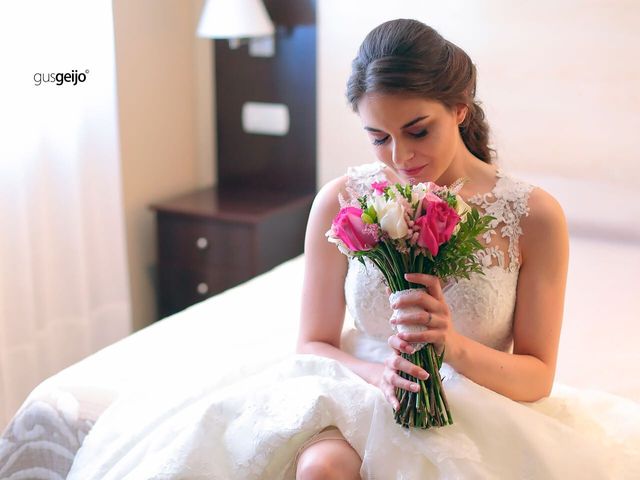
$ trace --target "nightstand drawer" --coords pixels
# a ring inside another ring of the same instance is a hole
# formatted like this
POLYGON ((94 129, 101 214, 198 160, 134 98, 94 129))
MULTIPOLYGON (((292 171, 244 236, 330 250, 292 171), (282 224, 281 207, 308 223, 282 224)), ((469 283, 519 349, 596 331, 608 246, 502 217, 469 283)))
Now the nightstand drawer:
POLYGON ((159 296, 160 318, 174 313, 243 282, 249 279, 253 276, 245 272, 241 272, 231 267, 221 267, 205 269, 192 269, 168 265, 162 265, 159 269, 159 296))
POLYGON ((165 214, 159 214, 158 219, 158 257, 160 262, 181 265, 185 267, 196 268, 208 266, 231 266, 244 270, 252 269, 253 263, 252 226, 241 224, 208 220, 165 214))
POLYGON ((305 229, 309 212, 314 195, 310 193, 304 194, 294 194, 281 191, 261 191, 236 186, 227 188, 215 187, 198 190, 152 206, 156 212, 158 275, 157 305, 159 309, 159 318, 165 317, 262 273, 303 252, 305 229))

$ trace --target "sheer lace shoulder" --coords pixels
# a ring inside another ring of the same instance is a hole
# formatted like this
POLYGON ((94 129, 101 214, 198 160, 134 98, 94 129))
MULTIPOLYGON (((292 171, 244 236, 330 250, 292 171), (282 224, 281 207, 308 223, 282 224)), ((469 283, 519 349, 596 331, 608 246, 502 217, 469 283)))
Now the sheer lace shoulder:
POLYGON ((496 173, 497 181, 492 191, 482 194, 476 194, 467 199, 469 203, 475 205, 484 213, 496 218, 491 222, 490 228, 483 236, 485 249, 478 254, 485 267, 494 265, 494 259, 501 268, 505 268, 512 272, 518 271, 520 266, 519 238, 522 234, 520 223, 521 216, 529 216, 528 198, 534 186, 530 184, 516 179, 505 173, 502 169, 498 168, 496 173), (504 250, 497 243, 494 238, 497 234, 498 229, 502 237, 508 241, 506 247, 509 258, 509 264, 505 266, 504 250))

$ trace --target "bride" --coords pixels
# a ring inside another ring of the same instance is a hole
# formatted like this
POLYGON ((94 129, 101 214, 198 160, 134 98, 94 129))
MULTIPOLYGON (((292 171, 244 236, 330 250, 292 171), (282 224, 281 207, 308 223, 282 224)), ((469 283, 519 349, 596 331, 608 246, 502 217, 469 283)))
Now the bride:
POLYGON ((429 27, 415 20, 397 20, 384 23, 368 33, 354 60, 346 94, 372 144, 377 161, 355 167, 323 187, 314 201, 307 228, 301 317, 296 355, 285 354, 290 347, 278 335, 267 343, 261 338, 231 361, 221 362, 220 375, 192 375, 163 373, 162 383, 147 385, 110 407, 96 423, 76 457, 68 479, 166 478, 261 479, 491 479, 640 478, 640 409, 635 402, 601 392, 576 389, 554 383, 568 262, 568 233, 563 211, 554 198, 542 190, 512 177, 494 164, 483 111, 475 100, 476 70, 467 54, 429 27), (324 236, 338 211, 371 189, 373 181, 407 182, 430 181, 447 186, 462 177, 469 178, 460 193, 467 203, 496 218, 481 239, 483 272, 457 282, 443 282, 431 276, 414 274, 409 279, 428 288, 392 304, 381 274, 367 260, 364 265, 341 254, 324 236), (441 373, 454 424, 426 430, 402 428, 394 422, 393 408, 398 406, 394 390, 415 388, 397 372, 424 378, 425 372, 399 355, 410 351, 413 342, 430 342, 445 353, 441 373), (425 333, 395 334, 389 321, 395 310, 410 305, 419 306, 421 314, 397 317, 397 322, 424 324, 425 333), (355 322, 355 329, 343 330, 346 307, 355 322))
MULTIPOLYGON (((399 370, 424 380, 428 373, 401 357, 400 352, 412 353, 411 342, 429 342, 445 352, 444 361, 458 373, 478 385, 516 402, 534 402, 549 396, 553 385, 561 325, 568 263, 568 232, 563 212, 557 201, 545 191, 509 177, 493 164, 484 112, 475 100, 476 70, 467 54, 426 25, 414 20, 399 20, 383 23, 368 34, 354 59, 347 89, 348 101, 359 116, 380 164, 350 169, 349 174, 331 181, 318 193, 309 221, 305 250, 306 262, 298 352, 320 355, 336 360, 379 389, 394 409, 398 408, 395 389, 419 390, 418 385, 400 377, 399 370), (348 260, 322 236, 340 208, 364 193, 374 181, 407 182, 433 181, 442 186, 464 177, 469 179, 460 193, 467 202, 496 217, 491 230, 484 238, 484 276, 444 288, 436 277, 414 273, 407 280, 424 285, 428 292, 415 291, 389 308, 420 306, 421 315, 399 317, 397 322, 427 326, 425 333, 394 334, 385 322, 392 310, 371 308, 377 304, 372 291, 383 282, 371 263, 366 273, 355 259, 348 260), (359 327, 352 337, 340 339, 346 301, 359 327), (388 351, 380 340, 388 334, 388 351)), ((311 437, 297 453, 297 479, 359 478, 363 458, 334 425, 311 437)), ((497 417, 494 429, 483 432, 488 436, 504 436, 503 462, 510 462, 509 456, 523 454, 505 449, 512 439, 497 417)), ((565 466, 549 464, 548 479, 565 466)), ((525 416, 519 428, 537 428, 525 416)), ((525 465, 518 476, 529 478, 525 465)), ((478 405, 475 409, 478 415, 488 414, 478 405)))

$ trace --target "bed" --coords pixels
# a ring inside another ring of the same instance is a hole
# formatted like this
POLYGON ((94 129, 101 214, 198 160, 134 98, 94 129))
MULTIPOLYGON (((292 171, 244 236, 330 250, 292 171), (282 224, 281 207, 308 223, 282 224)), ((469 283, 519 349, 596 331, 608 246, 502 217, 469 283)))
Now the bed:
MULTIPOLYGON (((225 375, 245 374, 228 368, 229 361, 244 348, 250 348, 274 361, 293 352, 296 336, 304 258, 303 254, 247 282, 164 319, 102 350, 49 378, 33 390, 0 438, 0 478, 65 478, 84 439, 103 412, 117 399, 135 385, 161 381, 168 372, 184 372, 192 378, 217 376, 222 381, 225 375), (273 352, 273 337, 291 349, 273 352)), ((640 298, 637 294, 636 274, 640 269, 640 229, 630 219, 640 219, 640 213, 631 192, 586 182, 518 174, 554 194, 564 207, 570 226, 571 255, 556 381, 574 386, 601 389, 640 402, 640 355, 636 343, 640 329, 640 298), (593 195, 594 188, 605 189, 604 195, 593 195), (576 199, 587 199, 592 205, 577 204, 576 199)), ((346 315, 345 332, 352 328, 352 320, 346 315)))

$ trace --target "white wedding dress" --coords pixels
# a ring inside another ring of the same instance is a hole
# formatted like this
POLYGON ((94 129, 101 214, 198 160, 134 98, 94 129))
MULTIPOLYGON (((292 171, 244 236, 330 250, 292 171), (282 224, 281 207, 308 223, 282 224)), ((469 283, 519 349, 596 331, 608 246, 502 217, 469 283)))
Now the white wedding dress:
MULTIPOLYGON (((243 373, 211 386, 176 377, 163 386, 145 388, 146 398, 157 398, 152 406, 144 400, 115 403, 97 422, 77 456, 68 479, 145 479, 152 478, 267 479, 294 478, 294 456, 303 443, 326 426, 335 425, 363 459, 361 477, 371 479, 640 479, 640 405, 610 394, 556 384, 551 396, 534 403, 518 403, 470 381, 445 363, 441 369, 454 425, 426 430, 405 430, 394 422, 392 410, 380 391, 334 360, 312 355, 274 355, 270 359, 263 351, 261 359, 249 358, 235 370, 243 373)), ((483 239, 486 247, 482 254, 485 274, 445 285, 445 294, 458 332, 502 352, 513 349, 512 326, 519 266, 520 217, 528 214, 527 202, 532 186, 514 179, 499 170, 494 190, 467 200, 497 219, 483 239)), ((391 312, 381 274, 370 264, 366 267, 350 259, 344 294, 356 328, 344 334, 342 348, 362 359, 381 362, 390 352, 386 342, 392 331, 388 322, 391 312)), ((385 180, 382 164, 372 163, 349 169, 348 188, 353 196, 363 193, 373 181, 385 180)), ((274 353, 281 347, 273 344, 274 353)))

